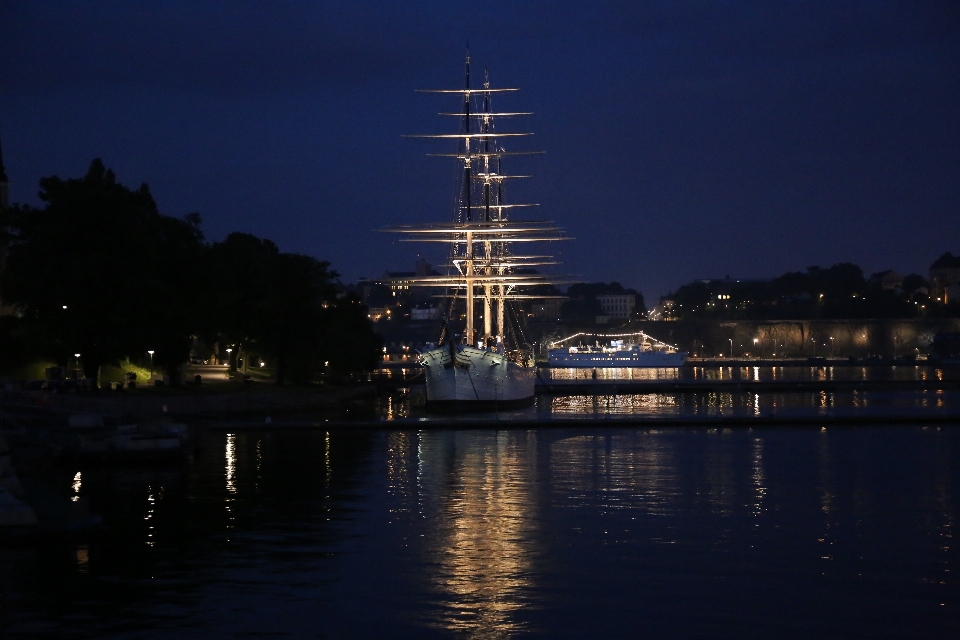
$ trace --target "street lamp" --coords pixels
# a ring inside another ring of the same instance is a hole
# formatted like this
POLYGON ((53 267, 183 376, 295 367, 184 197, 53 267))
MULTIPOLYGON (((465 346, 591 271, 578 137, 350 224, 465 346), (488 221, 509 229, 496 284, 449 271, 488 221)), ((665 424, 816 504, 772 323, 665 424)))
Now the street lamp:
POLYGON ((148 350, 147 353, 149 354, 150 358, 150 369, 151 375, 152 377, 153 369, 153 356, 155 352, 154 350, 148 350))
POLYGON ((733 338, 727 340, 730 342, 730 357, 733 358, 733 346, 732 339, 733 338))
POLYGON ((834 339, 833 337, 829 337, 831 348, 831 356, 832 358, 835 354, 834 347, 834 339))
MULTIPOLYGON (((754 347, 755 353, 757 350, 758 338, 753 338, 754 347)), ((757 357, 759 356, 754 356, 757 357)))

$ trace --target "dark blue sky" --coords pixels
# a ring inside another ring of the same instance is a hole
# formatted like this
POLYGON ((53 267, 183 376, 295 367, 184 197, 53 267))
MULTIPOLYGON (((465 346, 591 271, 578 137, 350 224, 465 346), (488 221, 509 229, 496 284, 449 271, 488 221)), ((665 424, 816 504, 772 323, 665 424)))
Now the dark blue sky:
POLYGON ((180 216, 198 210, 211 241, 237 229, 272 239, 283 249, 330 260, 346 281, 411 267, 419 248, 373 230, 388 223, 450 219, 454 165, 423 155, 444 145, 400 138, 405 133, 440 132, 456 123, 435 113, 458 108, 456 99, 413 93, 417 87, 460 87, 465 46, 469 42, 476 71, 489 66, 493 85, 521 87, 495 107, 536 112, 514 124, 537 135, 508 149, 533 148, 548 152, 510 166, 535 178, 511 185, 510 200, 541 202, 537 217, 559 221, 577 240, 552 246, 565 263, 559 270, 591 280, 615 280, 642 290, 650 302, 684 282, 701 277, 767 277, 817 264, 853 261, 868 273, 887 268, 920 273, 943 251, 960 252, 960 2, 905 1, 475 2, 299 2, 267 1, 68 2, 0 0, 0 135, 14 202, 36 203, 37 180, 43 175, 80 176, 94 157, 102 157, 125 184, 148 182, 163 213, 180 216))

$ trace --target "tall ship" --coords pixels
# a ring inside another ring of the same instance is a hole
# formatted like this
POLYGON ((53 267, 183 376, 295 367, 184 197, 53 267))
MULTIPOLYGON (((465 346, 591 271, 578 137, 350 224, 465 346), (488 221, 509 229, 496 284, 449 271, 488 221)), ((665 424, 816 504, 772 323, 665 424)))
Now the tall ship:
POLYGON ((420 354, 419 361, 424 369, 428 408, 466 411, 525 404, 533 401, 536 367, 531 344, 526 336, 525 319, 519 300, 541 296, 525 295, 531 286, 561 283, 539 272, 540 267, 557 264, 550 256, 522 253, 517 249, 537 243, 568 239, 553 222, 515 219, 511 213, 536 204, 507 202, 504 183, 527 176, 508 174, 504 166, 508 157, 535 154, 539 151, 506 150, 504 141, 523 138, 531 133, 497 131, 495 122, 531 114, 527 112, 492 110, 493 98, 519 89, 491 87, 486 72, 482 88, 470 88, 470 59, 467 55, 464 88, 419 90, 426 93, 449 94, 460 99, 460 111, 440 113, 458 119, 459 132, 407 136, 456 141, 456 152, 427 154, 455 159, 458 164, 458 196, 451 222, 389 226, 382 231, 402 234, 401 241, 445 243, 449 246, 446 274, 404 278, 410 286, 435 287, 447 304, 437 346, 420 354))
POLYGON ((682 367, 686 362, 688 353, 678 350, 675 346, 664 343, 643 332, 613 336, 590 336, 595 338, 604 337, 616 337, 603 345, 597 340, 592 344, 585 344, 581 341, 576 344, 571 344, 575 339, 583 337, 587 334, 577 334, 551 344, 548 349, 548 363, 551 367, 564 368, 668 368, 682 367))

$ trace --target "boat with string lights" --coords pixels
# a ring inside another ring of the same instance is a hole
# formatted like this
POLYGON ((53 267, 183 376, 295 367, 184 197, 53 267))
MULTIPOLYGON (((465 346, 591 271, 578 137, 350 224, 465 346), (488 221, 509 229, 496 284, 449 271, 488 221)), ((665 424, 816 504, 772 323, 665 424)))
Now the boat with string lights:
POLYGON ((401 234, 401 241, 443 243, 449 246, 446 274, 404 278, 410 286, 434 287, 447 303, 437 346, 418 355, 425 373, 427 408, 467 411, 533 402, 536 367, 520 300, 542 296, 525 295, 531 286, 568 283, 539 272, 542 267, 558 264, 549 256, 523 252, 519 249, 541 243, 568 239, 560 228, 550 221, 512 219, 512 212, 535 204, 506 202, 505 182, 529 176, 507 174, 504 167, 506 157, 536 154, 540 151, 506 151, 505 141, 532 135, 524 132, 502 132, 495 129, 496 121, 531 114, 517 111, 492 111, 493 97, 518 91, 514 88, 492 88, 486 74, 482 88, 470 88, 470 57, 466 58, 466 80, 463 89, 420 90, 427 93, 452 94, 460 98, 460 111, 440 113, 459 120, 459 132, 406 136, 456 141, 458 147, 454 153, 432 153, 427 155, 454 158, 458 163, 459 192, 451 222, 391 225, 381 231, 401 234))
POLYGON ((551 367, 560 368, 674 368, 684 366, 689 353, 678 350, 675 346, 664 343, 643 332, 637 332, 630 334, 602 335, 578 333, 553 343, 548 348, 548 362, 551 367), (582 338, 590 336, 595 339, 592 345, 583 343, 582 338), (604 345, 597 338, 615 338, 604 345), (564 345, 578 339, 582 339, 575 344, 564 345))

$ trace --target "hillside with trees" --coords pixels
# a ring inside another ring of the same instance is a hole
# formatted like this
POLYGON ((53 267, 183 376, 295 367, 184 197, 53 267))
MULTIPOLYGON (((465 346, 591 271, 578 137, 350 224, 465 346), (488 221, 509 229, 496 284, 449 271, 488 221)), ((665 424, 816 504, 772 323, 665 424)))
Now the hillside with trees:
POLYGON ((84 177, 65 180, 55 176, 40 179, 42 208, 19 205, 6 210, 0 223, 8 255, 0 279, 3 304, 15 312, 0 319, 0 354, 5 370, 38 358, 65 364, 79 352, 84 375, 95 380, 101 367, 153 351, 153 364, 173 374, 188 360, 194 340, 237 345, 235 356, 244 348, 272 360, 278 383, 308 381, 327 367, 343 373, 374 368, 381 345, 356 297, 337 298, 334 284, 338 274, 327 263, 308 256, 281 252, 274 242, 235 232, 219 243, 204 243, 199 213, 177 218, 161 214, 146 184, 134 190, 118 183, 114 174, 96 158, 84 177))

